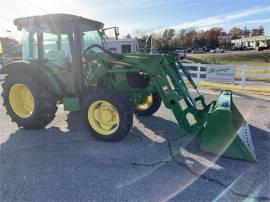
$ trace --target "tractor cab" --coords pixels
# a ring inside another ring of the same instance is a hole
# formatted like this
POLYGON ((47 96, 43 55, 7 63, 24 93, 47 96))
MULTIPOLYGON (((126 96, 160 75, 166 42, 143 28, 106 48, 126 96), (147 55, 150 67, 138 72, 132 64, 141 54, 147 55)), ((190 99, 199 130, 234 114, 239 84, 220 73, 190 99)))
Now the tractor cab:
MULTIPOLYGON (((78 83, 81 79, 83 60, 83 53, 86 48, 94 44, 97 44, 105 48, 105 42, 102 36, 103 30, 103 23, 73 15, 65 14, 49 14, 51 15, 34 16, 15 19, 14 22, 18 29, 23 31, 23 60, 44 65, 52 71, 56 76, 61 77, 68 93, 74 93, 81 88, 82 84, 78 83), (76 76, 72 80, 73 75, 76 76)), ((98 48, 94 51, 100 51, 98 48)))
POLYGON ((70 60, 74 59, 74 49, 82 51, 87 47, 92 44, 98 44, 104 47, 104 41, 102 35, 103 23, 84 18, 72 15, 64 14, 50 14, 52 15, 35 16, 16 19, 14 20, 14 24, 17 26, 18 30, 23 30, 24 34, 23 41, 23 60, 31 60, 50 61, 67 59, 70 60))

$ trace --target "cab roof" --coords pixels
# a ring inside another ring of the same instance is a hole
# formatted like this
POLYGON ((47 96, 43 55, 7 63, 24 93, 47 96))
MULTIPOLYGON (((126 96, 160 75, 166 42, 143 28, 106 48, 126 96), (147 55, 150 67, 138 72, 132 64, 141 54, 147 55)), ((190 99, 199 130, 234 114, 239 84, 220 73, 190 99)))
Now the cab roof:
POLYGON ((28 17, 18 18, 14 20, 14 23, 18 28, 20 31, 22 28, 31 27, 41 27, 41 25, 46 26, 52 27, 59 30, 67 31, 74 27, 76 23, 87 25, 93 27, 93 29, 102 29, 104 25, 103 23, 89 19, 74 15, 68 14, 48 14, 46 15, 30 16, 28 17))

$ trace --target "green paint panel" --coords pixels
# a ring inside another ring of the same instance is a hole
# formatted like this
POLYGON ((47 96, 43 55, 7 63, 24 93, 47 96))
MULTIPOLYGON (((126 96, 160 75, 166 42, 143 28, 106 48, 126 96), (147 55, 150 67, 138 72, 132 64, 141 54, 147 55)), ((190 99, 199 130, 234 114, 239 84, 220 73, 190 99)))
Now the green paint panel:
POLYGON ((213 102, 211 107, 207 115, 205 127, 201 135, 201 146, 202 150, 216 155, 248 160, 252 161, 256 161, 256 158, 250 133, 248 125, 245 121, 243 117, 232 102, 232 95, 230 91, 223 91, 217 99, 217 102, 213 102))
POLYGON ((63 102, 64 100, 64 110, 67 111, 80 111, 80 102, 79 98, 75 97, 64 97, 63 102))

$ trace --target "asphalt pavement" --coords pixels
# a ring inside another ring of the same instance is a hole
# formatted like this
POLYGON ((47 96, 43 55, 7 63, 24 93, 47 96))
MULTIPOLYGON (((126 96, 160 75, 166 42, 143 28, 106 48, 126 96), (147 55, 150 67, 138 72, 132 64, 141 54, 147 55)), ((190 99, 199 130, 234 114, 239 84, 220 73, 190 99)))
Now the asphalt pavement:
MULTIPOLYGON (((1 196, 0 201, 197 201, 270 201, 270 99, 266 97, 258 97, 238 94, 233 98, 236 104, 250 125, 254 145, 258 161, 254 163, 210 155, 200 150, 198 139, 190 137, 181 130, 170 111, 163 106, 154 116, 136 118, 134 115, 134 126, 130 135, 118 143, 106 143, 95 140, 88 132, 83 124, 79 113, 69 113, 63 111, 63 105, 59 106, 56 118, 43 130, 27 130, 17 127, 6 114, 5 109, 2 105, 2 98, 0 98, 0 141, 1 145, 0 184, 1 196)), ((216 92, 203 92, 207 100, 214 99, 216 92)))

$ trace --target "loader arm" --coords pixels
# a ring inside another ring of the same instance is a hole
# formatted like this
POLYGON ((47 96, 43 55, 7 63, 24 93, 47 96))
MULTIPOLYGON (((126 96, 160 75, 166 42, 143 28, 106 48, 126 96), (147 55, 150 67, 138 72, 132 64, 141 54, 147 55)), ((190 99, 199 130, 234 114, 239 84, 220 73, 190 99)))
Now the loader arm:
POLYGON ((180 126, 188 133, 194 135, 198 135, 203 128, 204 118, 204 114, 203 112, 207 110, 207 106, 205 105, 204 98, 200 95, 194 99, 192 98, 186 85, 176 65, 176 61, 174 57, 165 55, 164 56, 156 55, 139 55, 126 55, 124 61, 137 65, 141 71, 147 73, 150 77, 151 83, 157 91, 163 102, 165 106, 171 110, 180 126), (197 106, 197 102, 201 101, 203 108, 198 110, 197 106))
POLYGON ((143 72, 145 72, 149 75, 152 84, 159 94, 165 106, 171 110, 180 126, 188 133, 195 136, 199 136, 201 140, 201 147, 204 151, 218 155, 221 155, 234 158, 256 161, 256 157, 250 132, 249 127, 243 117, 234 104, 232 98, 232 92, 227 90, 222 91, 216 100, 206 104, 203 96, 199 94, 197 87, 189 74, 181 63, 177 61, 174 56, 162 55, 126 55, 123 61, 133 64, 143 72), (179 67, 180 67, 193 87, 198 92, 198 96, 193 99, 179 71, 179 67), (200 102, 202 108, 198 108, 200 102))
POLYGON ((117 81, 113 86, 119 90, 123 95, 128 97, 128 94, 134 92, 134 89, 130 88, 125 83, 125 75, 132 72, 149 76, 150 80, 149 85, 146 89, 135 89, 141 95, 137 96, 132 96, 131 102, 137 104, 140 96, 144 94, 145 90, 151 93, 153 89, 158 93, 166 108, 171 110, 181 128, 190 135, 197 136, 201 139, 201 149, 212 154, 248 160, 255 161, 256 157, 248 125, 234 104, 232 98, 232 92, 227 90, 222 91, 216 100, 206 104, 203 96, 198 91, 197 87, 186 69, 174 56, 166 55, 127 54, 118 59, 112 57, 107 54, 101 54, 102 61, 113 65, 109 67, 99 68, 104 74, 114 75, 113 82, 117 81), (198 93, 197 97, 192 97, 186 84, 179 71, 181 68, 190 83, 198 93))

